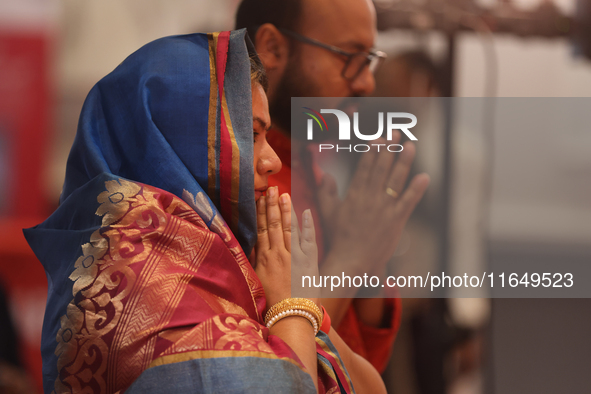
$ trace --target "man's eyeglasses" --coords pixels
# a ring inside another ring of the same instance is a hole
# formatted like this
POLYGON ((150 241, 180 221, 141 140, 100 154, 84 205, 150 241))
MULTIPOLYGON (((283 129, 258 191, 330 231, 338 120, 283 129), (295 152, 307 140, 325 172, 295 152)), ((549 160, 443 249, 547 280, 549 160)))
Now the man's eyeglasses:
POLYGON ((348 80, 353 80, 361 73, 366 66, 369 66, 369 70, 373 73, 386 58, 387 57, 385 53, 381 51, 361 52, 352 53, 341 49, 335 46, 323 43, 319 41, 299 34, 287 29, 280 28, 279 31, 284 34, 301 42, 320 47, 348 58, 342 72, 343 77, 348 80))

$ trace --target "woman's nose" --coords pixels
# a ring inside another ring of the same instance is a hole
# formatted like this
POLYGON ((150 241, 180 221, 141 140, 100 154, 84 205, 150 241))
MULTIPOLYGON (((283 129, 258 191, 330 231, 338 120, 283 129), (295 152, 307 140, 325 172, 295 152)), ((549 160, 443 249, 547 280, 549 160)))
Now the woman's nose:
POLYGON ((266 143, 261 151, 257 165, 257 172, 261 175, 271 175, 275 174, 279 172, 282 166, 282 164, 279 158, 275 152, 268 143, 266 143))

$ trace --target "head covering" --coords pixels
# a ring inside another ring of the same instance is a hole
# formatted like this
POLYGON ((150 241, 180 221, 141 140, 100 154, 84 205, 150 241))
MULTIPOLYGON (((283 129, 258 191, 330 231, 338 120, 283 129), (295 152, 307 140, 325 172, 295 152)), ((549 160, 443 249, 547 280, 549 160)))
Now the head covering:
MULTIPOLYGON (((43 384, 45 392, 137 393, 172 392, 314 392, 314 385, 298 357, 285 342, 269 334, 261 316, 266 304, 263 287, 244 254, 251 250, 255 237, 255 219, 250 64, 244 31, 168 37, 152 42, 134 53, 91 90, 82 110, 78 131, 68 162, 60 206, 44 223, 25 231, 26 238, 46 269, 48 281, 48 298, 42 331, 43 384)), ((319 385, 331 392, 344 387, 351 392, 351 382, 326 334, 317 336, 317 353, 321 369, 319 385)))
MULTIPOLYGON (((132 200, 139 198, 140 185, 144 184, 143 199, 160 189, 182 198, 212 232, 220 235, 233 251, 238 266, 223 247, 210 248, 193 244, 185 236, 176 250, 205 252, 215 250, 213 258, 206 260, 218 275, 202 270, 202 276, 214 293, 242 303, 249 316, 257 320, 257 309, 264 305, 264 295, 254 272, 238 246, 249 254, 255 241, 256 219, 254 184, 250 64, 244 29, 240 31, 167 37, 149 43, 131 55, 92 88, 83 106, 76 137, 69 158, 59 208, 42 224, 24 231, 27 240, 46 270, 48 281, 48 299, 43 325, 42 346, 44 386, 46 392, 63 387, 56 377, 59 371, 61 377, 79 345, 85 341, 85 331, 96 319, 113 318, 110 297, 120 298, 125 295, 125 282, 98 293, 87 288, 95 288, 102 274, 115 279, 121 274, 107 274, 109 255, 121 248, 127 257, 142 248, 144 238, 137 238, 137 229, 129 227, 130 242, 109 237, 107 232, 125 228, 120 219, 128 209, 135 209, 132 200), (103 297, 99 311, 84 302, 103 297), (239 242, 232 246, 234 238, 225 236, 227 223, 239 242), (252 298, 259 288, 262 296, 252 298), (240 268, 247 279, 241 278, 240 268)), ((165 205, 171 201, 165 193, 155 200, 160 202, 144 215, 162 214, 165 205)), ((202 308, 204 315, 194 316, 193 325, 215 312, 202 308)), ((155 283, 160 298, 165 299, 164 283, 155 283)), ((154 244, 153 248, 168 245, 165 237, 154 244)), ((184 218, 195 224, 190 212, 183 211, 184 218)), ((136 267, 150 263, 139 259, 136 267)), ((201 233, 195 228, 192 232, 199 239, 201 233)), ((124 267, 118 261, 113 268, 124 267)), ((155 251, 151 256, 163 256, 155 251)), ((93 338, 104 338, 95 333, 93 338)))
POLYGON ((128 57, 112 72, 96 84, 90 92, 83 107, 75 140, 68 160, 61 201, 65 201, 73 192, 101 173, 111 174, 160 188, 181 197, 206 192, 213 210, 217 208, 237 238, 246 254, 252 249, 255 240, 256 218, 255 214, 250 65, 244 30, 211 34, 196 34, 163 38, 149 43, 128 57))

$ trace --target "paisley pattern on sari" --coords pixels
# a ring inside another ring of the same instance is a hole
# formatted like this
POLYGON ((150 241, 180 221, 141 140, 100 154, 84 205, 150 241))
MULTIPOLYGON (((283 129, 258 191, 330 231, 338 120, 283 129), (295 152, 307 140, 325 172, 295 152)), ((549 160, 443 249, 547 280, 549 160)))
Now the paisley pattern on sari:
POLYGON ((128 388, 146 368, 193 358, 246 356, 282 359, 302 369, 297 358, 286 345, 271 347, 267 341, 268 331, 260 321, 261 312, 253 293, 260 293, 261 285, 238 243, 223 220, 211 231, 205 221, 211 221, 212 215, 202 217, 187 203, 167 192, 152 187, 103 174, 90 183, 93 189, 103 183, 106 190, 98 194, 96 214, 102 219, 101 226, 91 234, 89 243, 82 245, 82 253, 76 261, 71 275, 73 298, 60 320, 55 353, 58 357, 57 367, 60 372, 55 387, 56 392, 114 392, 128 388))
MULTIPOLYGON (((266 305, 264 291, 244 252, 252 250, 256 229, 253 185, 252 120, 250 89, 250 65, 243 31, 170 37, 154 41, 134 53, 92 89, 84 105, 77 134, 68 162, 60 208, 44 222, 24 234, 47 271, 49 287, 42 342, 44 389, 45 393, 193 392, 314 391, 314 385, 295 353, 280 338, 270 335, 261 318, 266 305)), ((319 335, 319 384, 325 392, 352 392, 352 387, 336 353, 324 351, 327 335, 319 335)))

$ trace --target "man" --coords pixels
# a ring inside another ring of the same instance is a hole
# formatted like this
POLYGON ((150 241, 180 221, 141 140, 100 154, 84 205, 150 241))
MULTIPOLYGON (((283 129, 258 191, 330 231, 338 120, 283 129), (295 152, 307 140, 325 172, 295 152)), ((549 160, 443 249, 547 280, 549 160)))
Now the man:
MULTIPOLYGON (((380 55, 372 50, 377 33, 375 10, 370 0, 242 0, 236 15, 236 28, 246 28, 266 69, 269 81, 268 97, 274 130, 269 136, 269 141, 283 161, 283 171, 269 181, 279 187, 281 192, 302 194, 295 201, 308 201, 307 207, 295 207, 296 213, 311 206, 316 223, 323 222, 328 232, 317 231, 321 265, 325 267, 354 266, 360 267, 366 262, 373 262, 383 273, 387 261, 392 254, 408 217, 427 187, 429 179, 423 174, 413 180, 407 190, 403 190, 414 155, 413 145, 407 145, 394 166, 392 154, 379 156, 356 174, 359 179, 369 179, 377 172, 394 174, 387 179, 391 187, 381 189, 377 201, 372 195, 360 193, 351 194, 342 202, 336 197, 336 183, 329 177, 324 177, 315 191, 292 185, 290 181, 305 184, 299 181, 315 171, 310 158, 301 156, 307 152, 303 146, 290 145, 291 97, 351 97, 369 95, 376 85, 371 70, 380 59, 380 55), (385 234, 392 242, 386 249, 372 241, 379 240, 366 230, 370 227, 380 235, 385 234), (323 252, 323 239, 330 242, 330 248, 323 252)), ((397 330, 401 311, 399 299, 393 298, 353 299, 351 294, 346 298, 323 298, 322 302, 331 317, 333 325, 351 348, 366 358, 381 372, 386 366, 397 330)))

